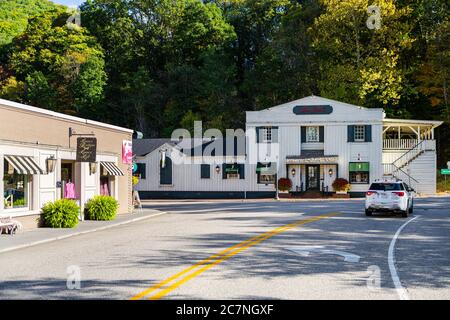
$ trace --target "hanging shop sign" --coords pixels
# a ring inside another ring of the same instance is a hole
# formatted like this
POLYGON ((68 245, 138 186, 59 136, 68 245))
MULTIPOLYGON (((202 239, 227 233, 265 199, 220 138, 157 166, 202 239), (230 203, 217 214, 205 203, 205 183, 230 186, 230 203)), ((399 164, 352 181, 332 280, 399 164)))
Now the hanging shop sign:
POLYGON ((122 163, 124 164, 131 165, 132 163, 132 141, 127 140, 123 140, 122 147, 122 163))
POLYGON ((302 106, 295 106, 293 109, 293 113, 297 115, 305 115, 324 114, 331 114, 333 111, 333 107, 330 105, 304 105, 302 106))
POLYGON ((77 142, 76 161, 79 162, 96 162, 97 139, 92 137, 79 137, 77 138, 77 142))

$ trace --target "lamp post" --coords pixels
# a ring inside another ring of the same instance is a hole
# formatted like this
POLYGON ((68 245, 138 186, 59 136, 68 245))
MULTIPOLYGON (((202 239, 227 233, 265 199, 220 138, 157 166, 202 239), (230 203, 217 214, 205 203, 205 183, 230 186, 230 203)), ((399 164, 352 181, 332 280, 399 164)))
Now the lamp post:
POLYGON ((278 156, 276 158, 276 178, 275 176, 276 184, 276 195, 275 199, 278 200, 279 200, 279 196, 278 183, 278 156))

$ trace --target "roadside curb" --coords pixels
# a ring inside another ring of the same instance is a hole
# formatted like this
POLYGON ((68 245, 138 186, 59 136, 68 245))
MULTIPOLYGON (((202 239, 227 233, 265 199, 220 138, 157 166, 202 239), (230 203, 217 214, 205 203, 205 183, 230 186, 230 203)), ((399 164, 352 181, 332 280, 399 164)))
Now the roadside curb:
POLYGON ((135 218, 106 226, 95 228, 94 229, 77 232, 66 235, 55 237, 37 241, 32 242, 21 245, 0 250, 0 254, 21 249, 43 244, 65 239, 72 237, 95 232, 101 231, 119 226, 124 225, 131 223, 148 219, 154 217, 166 214, 169 212, 160 212, 146 216, 135 218))

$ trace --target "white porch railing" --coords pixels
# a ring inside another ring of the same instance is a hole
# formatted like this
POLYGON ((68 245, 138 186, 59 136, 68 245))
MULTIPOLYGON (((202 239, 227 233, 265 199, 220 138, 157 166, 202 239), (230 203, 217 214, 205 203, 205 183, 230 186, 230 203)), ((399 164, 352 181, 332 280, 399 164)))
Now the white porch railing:
POLYGON ((417 146, 418 140, 416 139, 384 139, 383 142, 383 149, 394 150, 407 150, 412 149, 416 144, 417 146))

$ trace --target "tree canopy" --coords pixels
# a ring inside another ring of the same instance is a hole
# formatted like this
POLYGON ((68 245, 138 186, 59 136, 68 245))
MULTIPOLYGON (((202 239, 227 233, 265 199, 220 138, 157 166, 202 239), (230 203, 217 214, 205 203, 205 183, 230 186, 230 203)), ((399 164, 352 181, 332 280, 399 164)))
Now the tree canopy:
POLYGON ((0 96, 5 98, 71 114, 81 115, 142 131, 148 137, 167 137, 177 127, 191 128, 194 120, 202 120, 205 128, 243 128, 246 110, 257 110, 313 94, 368 107, 384 108, 388 116, 444 120, 446 124, 438 129, 440 162, 450 158, 450 115, 448 102, 449 40, 448 2, 444 0, 378 0, 374 10, 372 1, 361 0, 86 0, 81 6, 81 28, 68 28, 65 22, 70 14, 65 7, 55 5, 47 0, 5 0, 0 3, 0 96))

